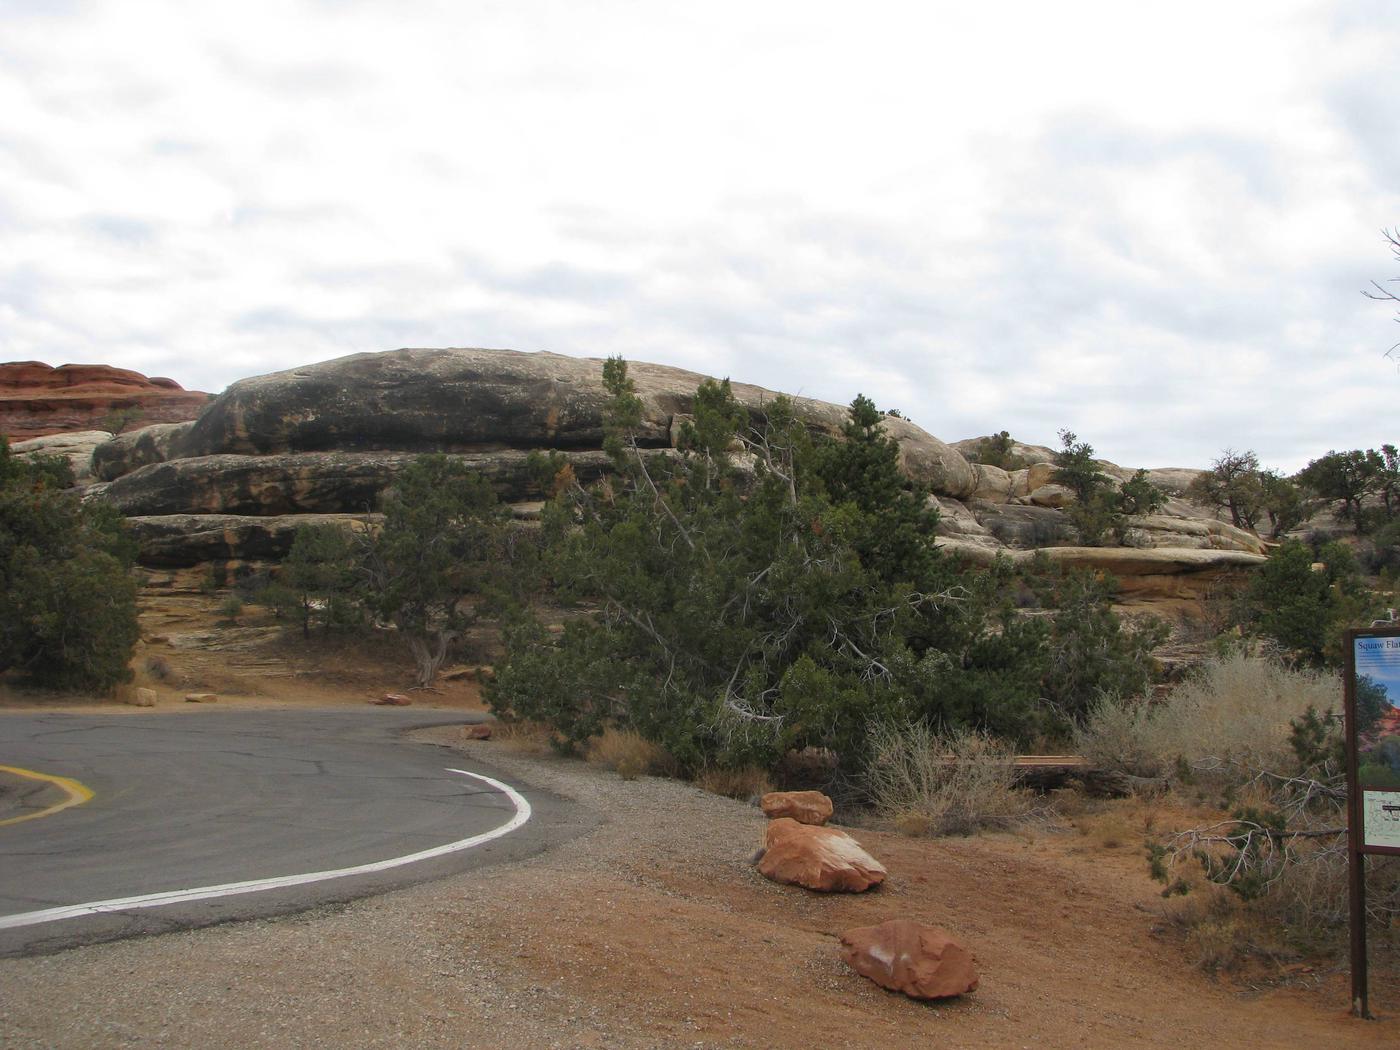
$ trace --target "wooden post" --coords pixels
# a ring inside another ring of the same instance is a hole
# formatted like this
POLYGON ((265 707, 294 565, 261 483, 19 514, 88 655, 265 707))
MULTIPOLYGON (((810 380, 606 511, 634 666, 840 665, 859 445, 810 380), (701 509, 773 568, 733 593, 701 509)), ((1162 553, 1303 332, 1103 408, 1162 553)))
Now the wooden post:
POLYGON ((1348 829, 1347 843, 1351 991, 1351 1015, 1360 1018, 1369 1017, 1366 931, 1365 926, 1365 875, 1362 827, 1363 815, 1357 773, 1357 733, 1355 699, 1355 633, 1347 630, 1344 636, 1344 724, 1346 763, 1348 829))

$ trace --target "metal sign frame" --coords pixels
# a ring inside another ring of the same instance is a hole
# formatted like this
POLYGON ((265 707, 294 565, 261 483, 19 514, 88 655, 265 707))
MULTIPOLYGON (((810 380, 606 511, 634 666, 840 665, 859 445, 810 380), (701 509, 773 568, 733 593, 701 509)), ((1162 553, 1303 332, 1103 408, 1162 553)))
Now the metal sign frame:
MULTIPOLYGON (((1400 673, 1400 626, 1349 630, 1344 633, 1345 662, 1344 685, 1344 704, 1348 809, 1348 873, 1349 877, 1352 1010, 1354 1016, 1369 1018, 1365 916, 1365 868, 1367 855, 1400 855, 1400 840, 1394 845, 1367 843, 1365 795, 1394 794, 1395 803, 1400 805, 1400 788, 1368 788, 1361 782, 1357 701, 1357 660, 1358 642, 1375 641, 1388 663, 1391 658, 1400 673)), ((1400 690, 1389 696, 1393 706, 1400 710, 1400 690)))

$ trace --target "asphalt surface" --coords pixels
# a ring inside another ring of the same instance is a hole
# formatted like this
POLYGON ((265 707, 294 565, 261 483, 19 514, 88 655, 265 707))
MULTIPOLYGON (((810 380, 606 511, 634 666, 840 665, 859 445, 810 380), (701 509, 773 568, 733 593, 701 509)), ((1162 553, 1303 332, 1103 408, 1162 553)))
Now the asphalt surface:
POLYGON ((375 710, 227 710, 110 716, 0 712, 0 764, 75 779, 94 792, 92 800, 44 817, 0 827, 0 956, 49 951, 77 944, 312 908, 528 855, 591 825, 591 817, 566 801, 512 784, 456 751, 400 739, 408 728, 470 720, 431 711, 375 710), (457 851, 375 871, 261 890, 88 912, 76 906, 374 865, 450 845, 457 851), (455 844, 504 829, 498 837, 457 849, 455 844), (523 796, 516 798, 479 777, 491 777, 523 796), (34 921, 59 910, 62 917, 34 921))

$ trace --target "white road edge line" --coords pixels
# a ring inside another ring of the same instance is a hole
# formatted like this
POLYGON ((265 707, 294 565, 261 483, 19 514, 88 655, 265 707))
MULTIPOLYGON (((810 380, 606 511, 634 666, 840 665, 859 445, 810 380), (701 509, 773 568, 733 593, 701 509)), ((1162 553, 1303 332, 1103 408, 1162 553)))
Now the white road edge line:
POLYGON ((532 815, 531 805, 521 794, 506 784, 484 775, 449 767, 447 771, 479 780, 503 793, 513 804, 516 813, 509 821, 487 832, 408 855, 346 868, 252 880, 101 901, 0 916, 0 929, 16 928, 101 913, 134 910, 285 888, 322 881, 375 873, 463 851, 507 835, 526 823, 532 815))

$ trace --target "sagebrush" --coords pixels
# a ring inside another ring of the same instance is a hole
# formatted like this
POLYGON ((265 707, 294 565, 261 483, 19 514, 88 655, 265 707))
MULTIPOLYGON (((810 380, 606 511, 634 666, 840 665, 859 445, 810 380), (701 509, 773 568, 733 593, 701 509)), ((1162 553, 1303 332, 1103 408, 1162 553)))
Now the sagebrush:
POLYGON ((925 722, 899 724, 880 722, 870 728, 869 760, 863 777, 869 797, 877 812, 908 834, 968 834, 980 829, 1008 827, 1027 815, 1032 807, 1029 795, 1015 788, 1014 753, 1009 746, 981 732, 964 729, 941 733, 925 722))

